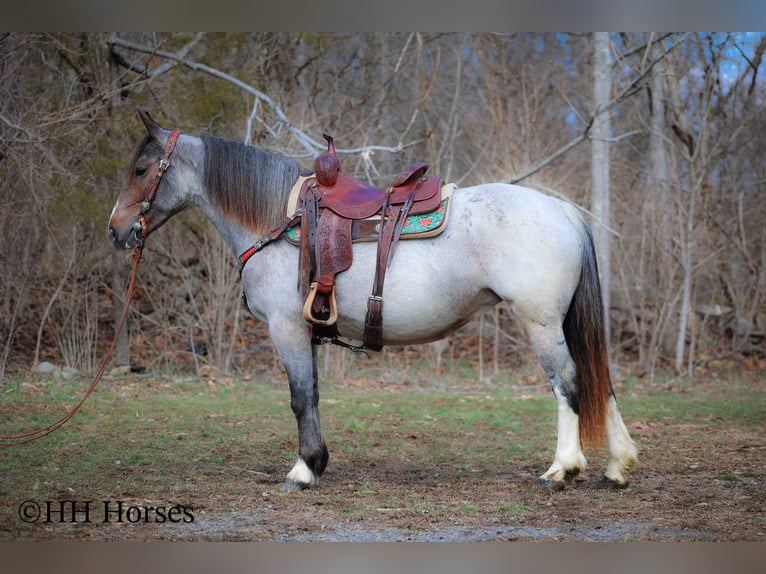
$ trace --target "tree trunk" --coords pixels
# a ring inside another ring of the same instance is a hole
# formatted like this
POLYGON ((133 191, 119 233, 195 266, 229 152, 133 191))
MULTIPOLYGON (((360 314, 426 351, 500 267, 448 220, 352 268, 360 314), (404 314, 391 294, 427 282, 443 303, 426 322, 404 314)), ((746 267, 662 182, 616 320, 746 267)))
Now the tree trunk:
MULTIPOLYGON (((649 151, 650 171, 643 210, 645 215, 645 232, 649 236, 646 243, 647 248, 644 258, 646 262, 645 275, 655 284, 659 294, 668 294, 664 302, 647 300, 652 295, 644 292, 641 317, 648 317, 653 303, 672 306, 670 293, 677 292, 674 269, 676 264, 671 255, 672 251, 675 215, 676 209, 671 192, 671 177, 666 140, 668 128, 665 113, 665 102, 669 95, 665 85, 666 61, 657 64, 653 70, 650 85, 650 120, 649 151)), ((670 354, 674 326, 672 320, 666 327, 661 324, 657 325, 653 332, 647 333, 646 342, 649 346, 648 353, 653 372, 659 353, 670 354)), ((661 56, 662 46, 655 43, 651 49, 655 59, 661 56)), ((642 364, 646 362, 647 357, 641 356, 642 364)))
POLYGON ((596 32, 594 36, 594 72, 593 95, 595 110, 595 117, 591 140, 591 210, 594 220, 593 233, 603 295, 607 341, 610 335, 610 322, 609 318, 610 302, 610 183, 609 149, 610 121, 609 113, 606 109, 610 101, 611 71, 611 64, 609 34, 605 32, 596 32))
MULTIPOLYGON (((123 256, 115 253, 112 258, 113 264, 112 274, 113 308, 114 329, 116 330, 119 326, 126 289, 126 280, 128 269, 125 264, 123 256)), ((120 366, 130 365, 129 340, 129 317, 126 316, 124 325, 120 333, 116 334, 115 352, 116 364, 120 366)), ((110 121, 116 109, 120 104, 120 92, 117 88, 120 82, 118 66, 113 58, 108 58, 108 73, 113 92, 109 113, 110 121)), ((120 181, 119 174, 115 172, 115 181, 120 181)))
MULTIPOLYGON (((681 306, 679 320, 679 330, 677 336, 675 354, 675 368, 677 373, 682 374, 684 367, 684 358, 686 346, 687 331, 690 319, 691 309, 692 286, 694 271, 695 229, 697 186, 692 184, 688 192, 688 205, 685 225, 681 233, 683 238, 682 247, 682 260, 683 276, 681 306)), ((691 374, 693 357, 689 356, 688 369, 688 374, 691 374)), ((690 166, 691 175, 696 175, 691 164, 690 166)), ((691 182, 696 181, 697 177, 691 177, 691 182)))
MULTIPOLYGON (((113 311, 114 325, 115 329, 119 326, 119 322, 124 301, 126 285, 126 279, 125 275, 127 268, 124 263, 123 257, 116 254, 113 257, 113 273, 112 278, 113 300, 113 311)), ((115 354, 116 362, 118 366, 130 365, 129 342, 129 321, 126 316, 125 324, 118 336, 115 347, 115 354)))

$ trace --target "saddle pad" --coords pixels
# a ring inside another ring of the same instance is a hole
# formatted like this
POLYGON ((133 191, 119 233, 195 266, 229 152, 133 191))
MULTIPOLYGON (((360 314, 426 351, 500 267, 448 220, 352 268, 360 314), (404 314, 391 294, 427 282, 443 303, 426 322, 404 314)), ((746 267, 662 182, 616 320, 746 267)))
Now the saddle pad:
MULTIPOLYGON (((452 194, 457 186, 453 184, 444 184, 441 189, 442 200, 436 209, 431 212, 408 216, 405 220, 401 233, 401 240, 428 238, 437 236, 445 229, 449 212, 449 203, 452 194)), ((377 241, 380 217, 375 216, 370 218, 353 222, 352 229, 353 242, 370 241, 377 241)), ((290 243, 296 246, 300 246, 300 223, 286 230, 285 236, 290 243)))

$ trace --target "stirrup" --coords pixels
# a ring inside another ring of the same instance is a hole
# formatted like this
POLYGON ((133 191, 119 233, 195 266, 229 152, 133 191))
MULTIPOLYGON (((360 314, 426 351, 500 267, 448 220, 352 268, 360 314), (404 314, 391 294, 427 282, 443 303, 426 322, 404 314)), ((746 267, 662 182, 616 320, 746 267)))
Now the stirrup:
POLYGON ((307 322, 318 325, 326 326, 330 326, 336 323, 338 316, 335 293, 335 285, 332 285, 329 295, 329 317, 326 319, 319 319, 314 316, 312 312, 312 307, 318 291, 318 282, 315 281, 310 284, 309 293, 304 304, 303 311, 303 317, 307 322))

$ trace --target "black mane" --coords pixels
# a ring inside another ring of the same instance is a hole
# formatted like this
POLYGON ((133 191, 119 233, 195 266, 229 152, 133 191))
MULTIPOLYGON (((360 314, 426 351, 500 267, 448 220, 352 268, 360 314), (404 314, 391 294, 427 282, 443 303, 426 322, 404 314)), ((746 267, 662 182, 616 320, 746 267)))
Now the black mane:
POLYGON ((298 163, 275 156, 257 148, 233 141, 210 135, 201 135, 205 150, 205 183, 211 200, 219 205, 225 215, 235 218, 243 225, 259 233, 264 233, 276 227, 284 220, 287 201, 291 187, 302 171, 298 163))

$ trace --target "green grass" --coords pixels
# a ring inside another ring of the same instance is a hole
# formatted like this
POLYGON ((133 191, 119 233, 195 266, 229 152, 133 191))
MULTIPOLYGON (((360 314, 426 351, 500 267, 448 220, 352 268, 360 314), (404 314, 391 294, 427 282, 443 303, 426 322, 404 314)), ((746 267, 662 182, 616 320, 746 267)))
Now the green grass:
POLYGON ((708 425, 728 421, 735 421, 741 425, 763 425, 766 420, 766 393, 754 386, 728 389, 724 387, 711 391, 663 392, 637 393, 631 396, 617 397, 622 412, 635 418, 660 421, 671 420, 676 423, 695 423, 708 425))
MULTIPOLYGON (((168 384, 143 386, 139 380, 128 384, 105 383, 69 422, 48 437, 26 445, 0 450, 0 473, 6 493, 39 491, 47 494, 79 490, 96 497, 139 493, 147 487, 184 491, 187 481, 178 478, 216 472, 230 463, 226 455, 236 448, 275 449, 272 437, 284 439, 293 424, 287 397, 268 387, 258 387, 251 393, 242 386, 232 392, 202 384, 168 384)), ((46 387, 46 392, 24 397, 20 392, 6 392, 2 397, 0 419, 4 434, 37 426, 55 419, 74 403, 71 398, 84 390, 83 385, 67 384, 69 392, 63 393, 59 382, 46 387)))
MULTIPOLYGON (((17 519, 16 509, 21 501, 84 498, 96 500, 197 500, 201 493, 222 495, 217 511, 236 506, 236 500, 259 495, 252 488, 254 472, 269 476, 276 487, 297 457, 297 435, 286 386, 237 381, 223 385, 192 380, 176 382, 148 377, 104 381, 76 416, 54 434, 27 445, 0 449, 0 532, 29 529, 17 519)), ((438 477, 441 472, 456 476, 502 479, 512 469, 528 468, 531 473, 545 467, 554 449, 556 428, 555 403, 547 393, 521 399, 509 387, 484 389, 479 392, 441 392, 423 388, 394 392, 384 389, 342 389, 336 387, 322 393, 322 420, 331 453, 331 464, 372 470, 381 459, 387 461, 377 467, 378 476, 396 481, 403 475, 438 477)), ((763 426, 766 415, 766 392, 753 384, 704 392, 644 392, 618 398, 625 420, 664 424, 673 433, 671 423, 689 425, 683 432, 703 435, 718 425, 763 426)), ((5 434, 27 430, 52 421, 74 404, 87 387, 87 381, 35 381, 33 386, 10 382, 0 389, 0 432, 5 434)), ((525 503, 514 501, 495 509, 512 516, 526 511, 525 503)), ((360 493, 380 488, 370 475, 356 486, 360 493)), ((402 500, 381 496, 379 507, 397 508, 402 500)), ((474 501, 456 508, 460 514, 475 514, 474 501)), ((719 473, 722 481, 738 480, 732 473, 719 473)), ((422 512, 435 512, 439 508, 424 506, 422 512)), ((371 510, 359 507, 359 517, 371 510)))

